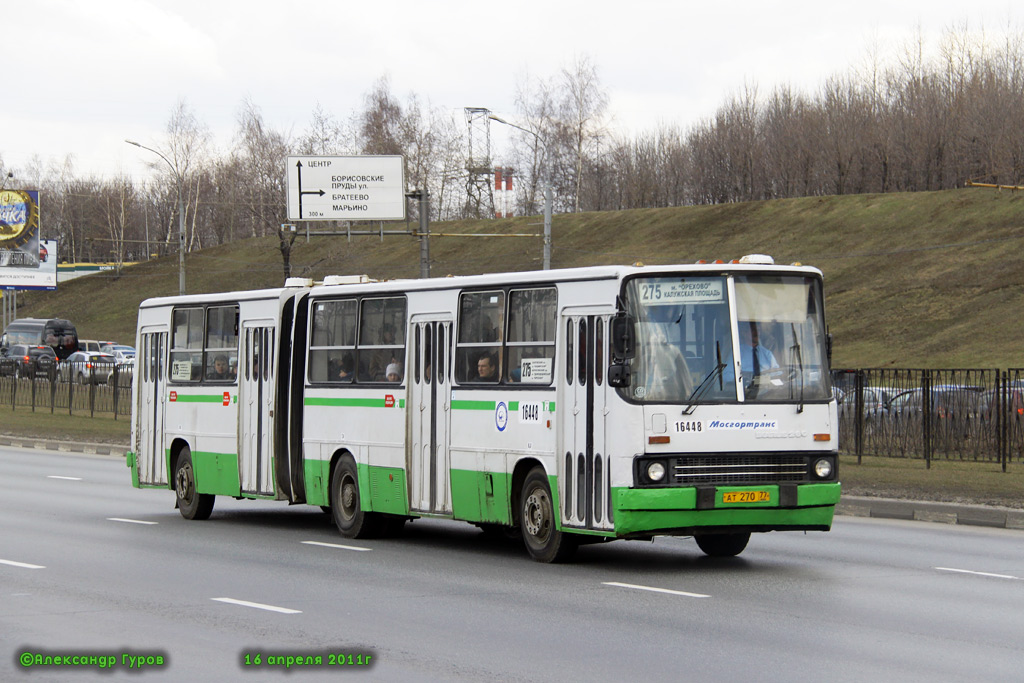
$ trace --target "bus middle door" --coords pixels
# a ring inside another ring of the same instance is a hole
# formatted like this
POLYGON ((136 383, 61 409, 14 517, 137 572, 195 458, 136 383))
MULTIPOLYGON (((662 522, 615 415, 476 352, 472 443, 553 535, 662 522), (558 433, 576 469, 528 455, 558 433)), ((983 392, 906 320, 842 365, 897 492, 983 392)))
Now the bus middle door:
POLYGON ((411 510, 440 514, 451 514, 449 441, 451 341, 452 320, 448 317, 413 316, 411 323, 412 365, 409 374, 408 408, 407 469, 409 476, 409 498, 411 510))
POLYGON ((274 495, 274 480, 272 470, 272 456, 274 409, 274 368, 275 328, 264 320, 254 324, 246 321, 243 328, 242 352, 238 369, 239 393, 239 474, 242 493, 258 495, 274 495))

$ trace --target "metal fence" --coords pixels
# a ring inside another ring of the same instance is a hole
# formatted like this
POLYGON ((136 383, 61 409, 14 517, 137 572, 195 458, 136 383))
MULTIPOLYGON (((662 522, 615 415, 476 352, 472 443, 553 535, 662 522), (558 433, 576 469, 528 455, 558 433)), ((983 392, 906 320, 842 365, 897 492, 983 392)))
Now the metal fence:
MULTIPOLYGON (((856 455, 859 461, 864 455, 923 459, 929 464, 934 459, 982 461, 1000 463, 1005 471, 1008 462, 1024 462, 1024 369, 857 369, 832 371, 832 382, 838 401, 840 453, 856 455)), ((15 368, 13 359, 0 358, 0 406, 23 406, 54 413, 125 416, 130 415, 132 373, 118 366, 97 367, 65 362, 44 367, 15 368)))
POLYGON ((15 359, 0 358, 0 406, 10 406, 12 410, 17 406, 30 407, 35 411, 48 411, 52 413, 87 414, 91 416, 98 414, 112 415, 116 418, 130 414, 132 373, 114 365, 95 367, 86 363, 71 363, 63 362, 56 365, 17 365, 15 359))
POLYGON ((838 399, 840 453, 857 455, 859 462, 863 455, 924 459, 929 466, 933 459, 997 462, 1006 470, 1007 462, 1024 461, 1024 380, 1021 369, 859 369, 832 371, 833 386, 838 399))

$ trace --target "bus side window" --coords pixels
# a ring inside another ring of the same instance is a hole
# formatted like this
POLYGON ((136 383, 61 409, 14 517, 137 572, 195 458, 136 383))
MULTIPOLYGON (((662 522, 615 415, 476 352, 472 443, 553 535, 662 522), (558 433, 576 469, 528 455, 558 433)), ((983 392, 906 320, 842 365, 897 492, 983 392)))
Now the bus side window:
POLYGON ((202 307, 174 309, 172 318, 173 323, 170 358, 170 381, 175 382, 187 382, 198 381, 202 374, 202 361, 204 316, 202 307))
POLYGON ((555 333, 557 322, 557 295, 554 287, 511 291, 509 295, 509 312, 506 336, 507 360, 507 381, 537 384, 550 384, 554 377, 553 373, 555 350, 555 333))
POLYGON ((204 350, 205 360, 205 379, 215 381, 235 381, 237 374, 239 306, 212 306, 208 308, 204 350))
POLYGON ((375 299, 362 299, 357 359, 358 371, 357 380, 361 382, 389 382, 387 375, 388 368, 396 369, 401 377, 404 377, 406 318, 406 302, 404 297, 375 299))
POLYGON ((338 382, 351 383, 355 377, 355 362, 358 303, 355 299, 316 301, 311 318, 311 341, 309 349, 309 380, 313 382, 338 382))
POLYGON ((501 335, 505 316, 505 292, 500 291, 464 292, 460 298, 455 364, 458 383, 472 383, 487 384, 499 382, 502 375, 501 335))

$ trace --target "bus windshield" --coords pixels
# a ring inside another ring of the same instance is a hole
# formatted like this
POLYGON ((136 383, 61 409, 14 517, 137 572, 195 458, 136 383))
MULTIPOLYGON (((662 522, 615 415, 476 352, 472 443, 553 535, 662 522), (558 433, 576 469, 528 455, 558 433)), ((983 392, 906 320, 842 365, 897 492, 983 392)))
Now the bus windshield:
POLYGON ((633 360, 630 387, 621 389, 634 401, 694 404, 733 402, 797 402, 829 400, 830 392, 826 358, 822 294, 818 278, 789 275, 754 274, 727 276, 666 276, 634 278, 625 287, 625 307, 636 323, 636 356, 633 360), (738 368, 741 382, 735 381, 738 368))

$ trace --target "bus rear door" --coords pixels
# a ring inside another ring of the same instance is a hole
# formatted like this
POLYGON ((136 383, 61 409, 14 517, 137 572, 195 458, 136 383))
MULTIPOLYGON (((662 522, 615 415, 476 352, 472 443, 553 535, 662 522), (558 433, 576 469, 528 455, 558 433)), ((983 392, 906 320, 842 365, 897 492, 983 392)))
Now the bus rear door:
POLYGON ((164 426, 166 377, 164 373, 168 333, 166 325, 143 327, 140 333, 140 346, 136 369, 137 397, 137 445, 136 462, 140 485, 166 486, 168 482, 163 439, 164 426))

